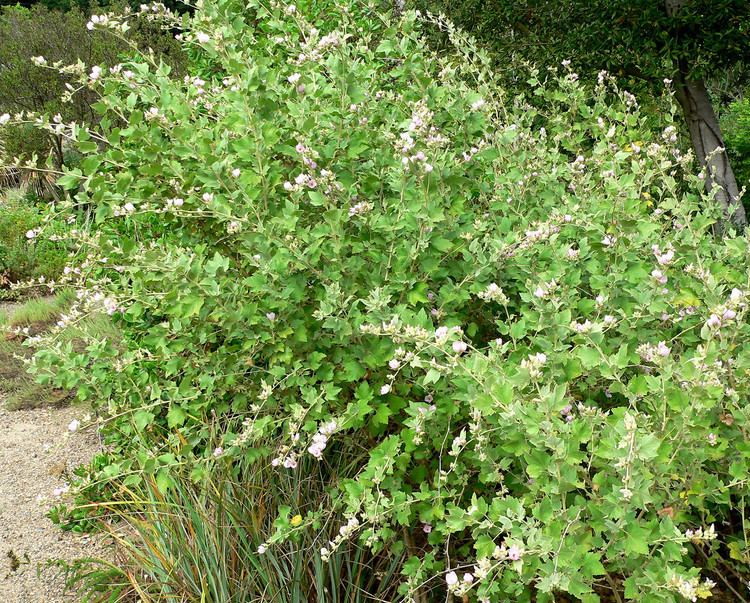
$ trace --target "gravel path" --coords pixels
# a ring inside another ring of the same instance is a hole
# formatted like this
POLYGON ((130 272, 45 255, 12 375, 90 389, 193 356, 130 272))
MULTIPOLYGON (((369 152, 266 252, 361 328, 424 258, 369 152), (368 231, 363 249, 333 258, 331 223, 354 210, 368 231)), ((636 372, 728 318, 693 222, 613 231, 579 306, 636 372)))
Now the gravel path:
POLYGON ((104 546, 95 538, 63 532, 44 516, 57 499, 53 491, 64 484, 66 472, 89 460, 99 447, 96 436, 91 430, 68 435, 67 425, 82 412, 79 408, 43 408, 27 411, 8 411, 3 409, 0 401, 0 603, 72 603, 79 600, 71 593, 65 591, 62 579, 54 566, 46 566, 47 560, 101 556, 104 546))

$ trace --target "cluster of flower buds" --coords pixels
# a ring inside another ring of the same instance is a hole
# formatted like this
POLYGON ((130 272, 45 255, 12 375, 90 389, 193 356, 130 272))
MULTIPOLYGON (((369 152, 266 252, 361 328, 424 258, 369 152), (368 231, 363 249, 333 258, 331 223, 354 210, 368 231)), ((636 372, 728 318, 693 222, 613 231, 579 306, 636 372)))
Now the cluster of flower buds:
POLYGON ((570 328, 577 333, 582 334, 588 334, 597 329, 598 325, 587 319, 583 322, 573 321, 570 324, 570 328))
POLYGON ((284 468, 291 469, 295 469, 298 465, 298 461, 297 454, 292 451, 287 450, 282 452, 271 461, 271 466, 276 467, 283 466, 284 468))
POLYGON ((657 345, 646 343, 642 344, 637 348, 637 352, 645 362, 651 362, 655 363, 660 361, 662 359, 669 357, 671 350, 664 341, 660 341, 657 345))
POLYGON ((445 579, 449 592, 457 596, 462 597, 471 589, 475 579, 473 574, 468 572, 464 573, 461 580, 455 571, 451 571, 446 574, 445 579))
POLYGON ((477 294, 477 297, 485 301, 490 302, 490 301, 499 303, 503 305, 508 305, 509 301, 502 289, 494 282, 488 285, 485 289, 477 294))
POLYGON ((360 521, 355 517, 350 517, 345 525, 340 526, 338 534, 333 541, 329 541, 329 547, 322 547, 320 550, 321 560, 326 563, 330 558, 331 554, 344 542, 356 533, 360 526, 360 521))
POLYGON ((356 203, 350 206, 348 213, 349 217, 362 216, 368 213, 372 210, 374 206, 371 202, 363 201, 357 201, 356 203))
POLYGON ((312 437, 312 443, 308 448, 308 452, 318 460, 322 458, 323 451, 326 447, 329 436, 335 432, 337 428, 337 424, 335 420, 332 420, 319 427, 318 432, 312 437))
POLYGON ((138 15, 152 21, 170 19, 175 22, 179 20, 179 16, 172 11, 159 1, 146 4, 142 4, 139 6, 138 15))
POLYGON ((678 138, 677 135, 677 130, 675 126, 668 126, 663 130, 662 134, 662 138, 665 142, 672 143, 676 143, 678 138))
POLYGON ((522 369, 527 370, 531 379, 537 379, 541 377, 542 373, 542 367, 546 364, 547 360, 546 354, 540 352, 538 353, 529 355, 527 358, 522 360, 520 365, 522 369))
POLYGON ((534 291, 534 296, 540 299, 547 299, 550 295, 556 291, 558 287, 557 283, 553 278, 553 280, 546 282, 541 283, 534 291))
POLYGON ((700 527, 696 529, 689 529, 685 531, 685 537, 696 543, 715 540, 718 537, 713 524, 712 524, 707 528, 700 527))
POLYGON ((318 29, 311 26, 301 47, 301 51, 294 61, 294 64, 301 65, 307 62, 321 62, 330 51, 342 45, 344 40, 343 36, 339 33, 334 31, 321 37, 318 29))
POLYGON ((725 303, 712 309, 712 312, 705 324, 710 330, 718 330, 737 319, 738 313, 746 309, 747 305, 746 300, 746 293, 740 289, 734 288, 731 292, 729 297, 725 303))
POLYGON ((696 602, 700 599, 706 599, 712 595, 712 590, 717 584, 706 577, 702 583, 699 577, 688 577, 688 578, 674 574, 670 579, 668 583, 669 588, 691 602, 696 602))
POLYGON ((659 245, 653 244, 651 248, 654 255, 656 259, 658 264, 662 266, 668 266, 674 261, 675 255, 674 249, 669 245, 666 250, 662 251, 659 245))
POLYGON ((479 141, 476 145, 471 147, 468 151, 462 151, 462 160, 467 163, 471 161, 474 157, 476 155, 488 146, 488 142, 484 139, 479 141))

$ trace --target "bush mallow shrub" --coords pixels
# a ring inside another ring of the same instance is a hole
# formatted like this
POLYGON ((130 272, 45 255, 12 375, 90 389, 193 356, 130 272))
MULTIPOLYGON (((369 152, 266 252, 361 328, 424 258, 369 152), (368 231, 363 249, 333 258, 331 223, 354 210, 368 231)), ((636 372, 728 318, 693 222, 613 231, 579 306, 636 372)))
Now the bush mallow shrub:
MULTIPOLYGON (((695 600, 710 596, 712 584, 693 561, 744 539, 737 518, 748 490, 748 245, 745 236, 713 237, 711 227, 719 214, 702 191, 690 154, 681 152, 669 114, 658 132, 648 126, 635 98, 602 73, 595 89, 583 88, 569 63, 526 76, 537 97, 533 104, 502 89, 471 42, 440 19, 406 12, 396 23, 360 2, 286 4, 216 0, 201 5, 180 36, 201 60, 202 72, 177 80, 147 56, 124 64, 86 66, 82 82, 100 94, 103 131, 92 133, 74 124, 64 130, 87 157, 60 180, 96 211, 97 232, 82 239, 88 258, 69 273, 81 292, 68 320, 102 303, 119 322, 127 350, 94 340, 82 355, 53 342, 35 360, 42 377, 70 386, 99 403, 110 442, 121 458, 105 474, 154 474, 162 489, 170 487, 170 466, 178 462, 208 463, 246 456, 300 480, 303 456, 321 462, 354 441, 368 454, 357 470, 331 481, 341 492, 332 508, 310 509, 302 526, 281 516, 262 550, 332 514, 342 523, 336 539, 320 543, 323 557, 353 538, 374 549, 409 550, 401 591, 404 601, 435 600, 447 591, 466 601, 552 600, 554 591, 595 602, 603 588, 619 588, 627 599, 645 601, 695 600), (425 26, 446 28, 456 44, 455 54, 437 57, 419 39, 425 26), (207 441, 216 424, 225 426, 219 456, 207 441)), ((121 27, 114 15, 92 26, 121 27)), ((145 9, 172 18, 159 6, 145 9)))

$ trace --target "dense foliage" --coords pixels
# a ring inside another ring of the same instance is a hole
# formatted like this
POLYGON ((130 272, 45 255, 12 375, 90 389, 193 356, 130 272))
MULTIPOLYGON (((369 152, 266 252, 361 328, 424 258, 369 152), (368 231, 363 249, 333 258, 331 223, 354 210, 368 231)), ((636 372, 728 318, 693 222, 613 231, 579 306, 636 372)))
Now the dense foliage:
POLYGON ((518 52, 527 58, 543 64, 556 63, 561 57, 574 60, 576 64, 594 72, 601 68, 640 79, 645 82, 658 83, 665 77, 674 77, 676 70, 683 68, 690 79, 699 79, 750 61, 750 52, 746 40, 750 25, 750 6, 743 0, 712 2, 708 0, 538 0, 466 0, 456 3, 439 0, 420 0, 429 8, 444 10, 460 25, 474 32, 484 41, 505 53, 518 52))
POLYGON ((750 188, 750 98, 743 98, 730 103, 723 113, 721 122, 730 155, 736 172, 739 185, 750 188))
MULTIPOLYGON (((114 8, 115 9, 127 6, 133 10, 137 10, 141 3, 134 0, 129 0, 125 2, 118 0, 111 1, 107 0, 26 0, 19 1, 9 0, 0 0, 0 6, 21 6, 29 8, 36 6, 40 6, 55 11, 68 11, 77 9, 86 12, 99 12, 114 8)), ((172 10, 182 12, 187 12, 191 10, 190 6, 181 0, 168 0, 162 4, 172 10)))
MULTIPOLYGON (((40 375, 98 403, 115 459, 103 472, 133 486, 150 475, 161 492, 175 491, 175 465, 187 464, 197 481, 213 463, 248 462, 300 482, 315 479, 335 489, 331 498, 296 515, 281 508, 273 532, 261 531, 258 555, 277 550, 296 535, 333 521, 341 527, 316 545, 323 562, 355 539, 376 553, 405 555, 399 596, 406 601, 432 601, 448 592, 471 601, 551 601, 558 591, 592 602, 609 588, 640 602, 709 597, 713 582, 700 575, 701 553, 720 564, 724 550, 747 555, 743 521, 750 455, 746 445, 750 352, 747 342, 748 242, 744 235, 715 239, 710 230, 719 213, 701 191, 690 154, 681 152, 671 118, 652 129, 633 96, 604 73, 595 87, 583 86, 568 68, 526 73, 535 104, 500 87, 486 59, 446 24, 408 12, 397 22, 360 3, 304 2, 297 6, 218 0, 203 4, 182 36, 185 44, 202 54, 201 73, 175 79, 167 66, 146 57, 114 65, 88 65, 79 75, 100 98, 101 135, 74 124, 58 128, 87 157, 59 181, 96 212, 97 232, 80 238, 88 258, 67 272, 80 290, 78 303, 61 325, 102 306, 119 322, 126 350, 100 338, 81 353, 50 338, 35 362, 40 375), (448 57, 436 56, 421 42, 420 27, 446 28, 457 48, 448 57)), ((110 15, 102 25, 117 29, 121 21, 110 15)))
POLYGON ((726 148, 707 80, 732 81, 736 90, 746 84, 750 51, 746 41, 750 25, 750 4, 742 0, 715 2, 703 0, 525 0, 521 2, 502 0, 470 0, 458 3, 441 0, 416 0, 416 5, 443 9, 460 24, 478 35, 494 51, 498 69, 505 70, 506 56, 521 56, 540 65, 556 64, 561 60, 570 60, 588 81, 593 80, 599 70, 606 69, 629 81, 630 90, 659 94, 664 81, 671 83, 683 112, 685 131, 690 137, 696 157, 708 174, 705 183, 708 190, 716 189, 716 201, 725 208, 726 217, 743 229, 748 225, 741 195, 726 148))

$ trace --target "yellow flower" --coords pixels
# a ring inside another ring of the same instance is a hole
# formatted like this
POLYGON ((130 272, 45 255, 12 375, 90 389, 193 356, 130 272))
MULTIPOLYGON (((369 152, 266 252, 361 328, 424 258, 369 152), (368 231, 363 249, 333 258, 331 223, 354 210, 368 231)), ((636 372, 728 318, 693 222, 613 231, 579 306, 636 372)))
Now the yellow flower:
POLYGON ((302 522, 302 517, 300 514, 296 514, 291 520, 291 524, 294 528, 295 527, 299 526, 302 522))

